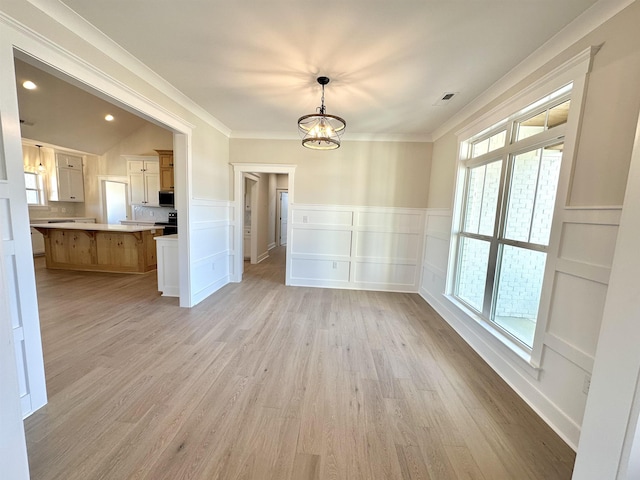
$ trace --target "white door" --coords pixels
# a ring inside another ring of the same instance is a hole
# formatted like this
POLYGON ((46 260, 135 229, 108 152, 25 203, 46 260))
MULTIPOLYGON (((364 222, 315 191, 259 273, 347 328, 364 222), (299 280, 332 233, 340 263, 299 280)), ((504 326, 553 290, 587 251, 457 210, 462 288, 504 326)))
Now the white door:
MULTIPOLYGON (((19 391, 22 413, 26 416, 44 405, 47 400, 35 280, 30 233, 29 216, 26 200, 22 148, 18 121, 19 117, 12 49, 0 50, 0 63, 3 67, 0 71, 0 162, 0 239, 2 246, 0 260, 0 275, 4 275, 1 283, 5 288, 1 295, 6 297, 8 315, 0 311, 0 321, 4 324, 0 330, 1 350, 11 343, 2 333, 11 330, 16 362, 19 391)), ((0 368, 8 368, 3 364, 0 368)))
POLYGON ((108 224, 120 224, 120 220, 126 220, 127 216, 127 186, 125 183, 109 181, 104 181, 105 202, 106 216, 108 224))
POLYGON ((279 245, 287 245, 287 229, 288 207, 288 191, 281 191, 279 203, 280 203, 280 234, 279 245))

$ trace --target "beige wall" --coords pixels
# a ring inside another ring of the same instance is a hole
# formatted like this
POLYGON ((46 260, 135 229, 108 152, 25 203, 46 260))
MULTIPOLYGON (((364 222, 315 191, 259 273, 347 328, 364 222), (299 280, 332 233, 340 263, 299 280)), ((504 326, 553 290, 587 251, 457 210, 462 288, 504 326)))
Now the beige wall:
POLYGON ((432 144, 427 143, 369 142, 351 141, 345 136, 341 148, 331 151, 316 151, 304 148, 298 140, 274 140, 230 139, 230 162, 245 163, 292 164, 297 166, 295 174, 295 203, 311 204, 425 208, 427 203, 432 144))
POLYGON ((123 155, 158 155, 154 150, 163 149, 173 150, 173 132, 150 123, 136 131, 106 152, 101 157, 101 166, 99 174, 108 175, 127 176, 127 165, 123 155))
POLYGON ((449 133, 436 141, 433 146, 432 165, 431 164, 428 204, 429 208, 451 208, 453 200, 453 193, 455 178, 455 171, 458 148, 458 141, 456 135, 449 133))
POLYGON ((279 189, 288 189, 288 184, 289 176, 285 174, 278 174, 274 177, 276 177, 276 188, 279 189))
POLYGON ((200 120, 193 121, 196 127, 193 132, 192 171, 192 198, 215 200, 229 200, 231 195, 230 180, 232 176, 229 167, 229 140, 226 136, 200 120))
POLYGON ((595 57, 587 89, 581 135, 579 140, 568 204, 576 206, 594 206, 621 205, 623 201, 636 123, 640 106, 640 89, 637 84, 640 77, 640 36, 637 29, 640 24, 640 1, 634 3, 555 58, 533 75, 520 83, 435 142, 430 181, 429 208, 452 207, 455 168, 457 155, 457 140, 454 132, 533 82, 555 67, 590 46, 604 44, 595 57))

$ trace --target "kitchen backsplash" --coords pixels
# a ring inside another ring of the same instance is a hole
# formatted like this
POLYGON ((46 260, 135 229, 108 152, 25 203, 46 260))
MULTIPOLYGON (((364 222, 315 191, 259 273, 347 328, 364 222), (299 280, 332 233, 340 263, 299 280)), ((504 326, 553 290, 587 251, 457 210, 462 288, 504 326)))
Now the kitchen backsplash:
POLYGON ((132 220, 140 221, 159 222, 168 222, 168 213, 176 209, 169 207, 147 207, 136 205, 132 206, 132 207, 132 220))
POLYGON ((43 206, 29 207, 29 218, 49 218, 72 217, 84 216, 84 203, 56 202, 51 202, 45 207, 43 206))

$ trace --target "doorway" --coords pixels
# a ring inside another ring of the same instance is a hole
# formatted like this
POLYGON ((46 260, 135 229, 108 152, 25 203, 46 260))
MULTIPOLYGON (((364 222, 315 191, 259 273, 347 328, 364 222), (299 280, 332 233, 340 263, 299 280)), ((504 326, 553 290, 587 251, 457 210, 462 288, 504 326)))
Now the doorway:
MULTIPOLYGON (((244 257, 243 252, 244 232, 240 229, 244 227, 245 174, 277 174, 286 175, 288 180, 287 205, 285 229, 287 233, 285 237, 287 240, 290 236, 291 210, 287 207, 294 202, 295 170, 296 166, 290 165, 243 163, 233 163, 234 173, 234 240, 233 244, 234 250, 232 263, 233 267, 232 282, 241 282, 244 269, 244 257)), ((290 245, 288 241, 286 247, 285 285, 290 285, 291 264, 290 245)), ((281 202, 275 201, 276 205, 281 202)))
POLYGON ((118 181, 104 180, 103 185, 104 199, 103 197, 104 213, 104 217, 108 224, 119 224, 121 220, 128 218, 127 212, 128 204, 127 183, 118 181))
MULTIPOLYGON (((29 236, 29 214, 24 193, 23 154, 22 147, 23 139, 46 139, 63 130, 69 139, 74 128, 66 124, 64 129, 50 117, 52 108, 44 105, 43 93, 27 102, 20 95, 26 95, 18 84, 22 73, 36 76, 42 92, 48 92, 54 103, 60 99, 54 92, 64 91, 65 104, 76 105, 71 96, 75 93, 90 105, 95 105, 89 97, 118 109, 129 118, 137 117, 139 122, 151 123, 170 132, 179 166, 177 178, 179 192, 187 192, 190 179, 186 177, 190 128, 175 117, 140 98, 124 103, 130 93, 97 70, 86 71, 71 62, 65 65, 69 70, 60 70, 53 67, 56 62, 46 62, 46 56, 32 57, 23 49, 2 53, 3 64, 13 65, 12 75, 5 76, 1 95, 6 104, 15 105, 14 110, 0 118, 3 127, 0 142, 5 152, 6 163, 0 162, 0 171, 6 174, 10 188, 0 189, 0 202, 5 205, 10 218, 16 220, 6 224, 7 230, 2 240, 9 253, 0 266, 1 271, 7 264, 11 270, 6 275, 13 280, 7 288, 8 295, 15 299, 9 312, 16 351, 17 369, 22 416, 26 417, 48 403, 38 307, 34 264, 29 236), (102 85, 103 89, 99 92, 90 85, 102 85), (21 128, 13 124, 24 118, 21 128)), ((88 215, 105 223, 117 223, 126 218, 127 198, 126 179, 112 178, 111 185, 98 181, 101 166, 97 158, 103 150, 90 151, 79 144, 67 148, 95 157, 91 162, 83 165, 83 181, 91 177, 92 183, 84 186, 85 200, 61 209, 61 213, 67 213, 69 217, 88 215)), ((189 231, 180 237, 181 277, 181 306, 191 306, 189 278, 189 255, 187 246, 189 231)), ((78 136, 78 142, 87 142, 90 135, 78 136)), ((55 213, 58 206, 52 204, 46 214, 55 213)), ((51 143, 64 148, 65 141, 51 143)), ((51 180, 50 173, 45 170, 45 179, 51 180)), ((101 135, 109 140, 104 141, 107 145, 112 139, 107 135, 101 135)), ((183 208, 188 208, 188 201, 184 201, 183 208)), ((103 143, 95 141, 96 148, 103 143)))

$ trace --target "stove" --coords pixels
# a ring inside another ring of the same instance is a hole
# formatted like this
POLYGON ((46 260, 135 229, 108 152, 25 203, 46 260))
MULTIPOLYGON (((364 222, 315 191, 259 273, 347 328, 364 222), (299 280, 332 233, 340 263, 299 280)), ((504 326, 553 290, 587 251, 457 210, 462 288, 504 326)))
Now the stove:
POLYGON ((155 225, 164 227, 163 235, 169 235, 178 233, 177 217, 177 211, 169 212, 168 221, 166 222, 156 222, 155 225))

